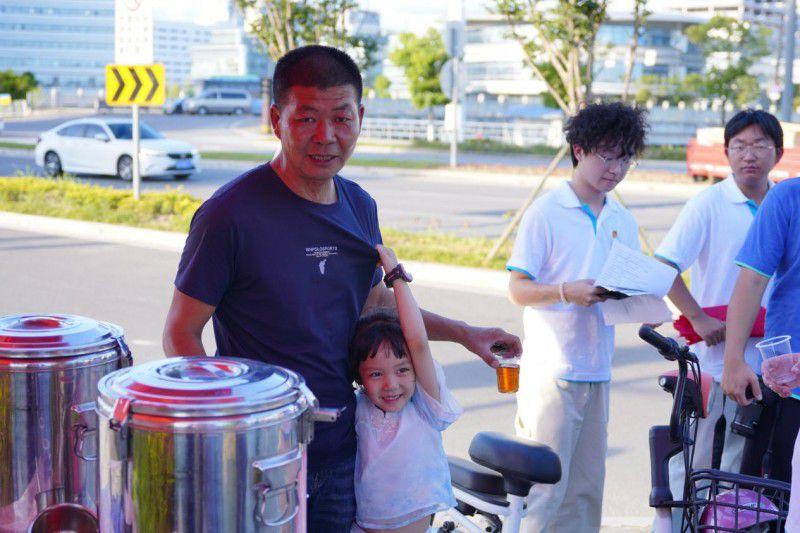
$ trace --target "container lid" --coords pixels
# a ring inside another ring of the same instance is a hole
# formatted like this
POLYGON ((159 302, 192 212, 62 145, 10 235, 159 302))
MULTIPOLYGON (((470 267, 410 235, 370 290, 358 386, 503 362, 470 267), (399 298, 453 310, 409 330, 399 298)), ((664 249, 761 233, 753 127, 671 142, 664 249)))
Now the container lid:
POLYGON ((174 417, 205 417, 226 416, 264 411, 278 408, 300 401, 304 411, 308 406, 303 378, 284 368, 253 360, 223 357, 173 357, 118 370, 103 377, 98 384, 99 394, 109 408, 119 400, 129 400, 131 412, 174 417))
POLYGON ((76 315, 27 314, 0 317, 0 358, 49 358, 68 357, 97 352, 117 347, 123 335, 123 330, 119 326, 76 315))

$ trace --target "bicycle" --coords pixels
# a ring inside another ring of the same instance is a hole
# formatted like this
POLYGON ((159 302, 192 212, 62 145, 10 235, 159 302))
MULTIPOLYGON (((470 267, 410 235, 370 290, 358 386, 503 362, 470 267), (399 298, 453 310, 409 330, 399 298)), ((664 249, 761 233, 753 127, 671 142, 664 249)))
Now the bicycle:
POLYGON ((715 449, 711 468, 693 470, 693 446, 697 432, 697 419, 707 415, 711 376, 701 372, 697 357, 685 346, 679 346, 676 341, 661 335, 648 326, 642 326, 639 331, 640 338, 657 349, 666 360, 678 362, 678 369, 661 375, 658 380, 661 387, 674 396, 669 425, 651 426, 649 434, 652 489, 649 498, 649 505, 656 510, 654 533, 673 533, 673 508, 681 512, 680 532, 722 532, 759 531, 782 532, 788 511, 790 485, 784 482, 718 470, 722 448, 715 449), (670 459, 679 453, 683 454, 686 475, 682 497, 676 500, 670 490, 668 467, 670 459))
POLYGON ((438 513, 444 523, 438 532, 451 532, 457 530, 472 533, 493 532, 518 533, 521 521, 527 514, 525 500, 534 484, 555 484, 561 479, 561 465, 558 456, 548 447, 529 440, 493 432, 479 432, 473 437, 468 452, 472 461, 450 456, 448 458, 453 489, 457 503, 457 507, 438 513))

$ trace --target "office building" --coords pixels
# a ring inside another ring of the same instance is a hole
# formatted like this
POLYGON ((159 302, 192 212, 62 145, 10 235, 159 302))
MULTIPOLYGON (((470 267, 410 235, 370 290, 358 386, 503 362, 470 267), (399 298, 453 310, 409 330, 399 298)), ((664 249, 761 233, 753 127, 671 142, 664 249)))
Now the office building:
POLYGON ((108 0, 0 0, 0 70, 10 69, 16 72, 31 71, 43 87, 58 86, 62 87, 101 88, 105 85, 105 66, 114 61, 114 3, 108 0))

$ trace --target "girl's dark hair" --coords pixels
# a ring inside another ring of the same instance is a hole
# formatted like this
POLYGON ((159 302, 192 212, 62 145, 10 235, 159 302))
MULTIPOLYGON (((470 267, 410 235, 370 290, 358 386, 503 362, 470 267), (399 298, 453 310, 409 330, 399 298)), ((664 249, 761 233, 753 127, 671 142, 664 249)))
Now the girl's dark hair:
POLYGON ((758 126, 765 135, 770 138, 777 149, 783 149, 783 132, 779 121, 775 116, 763 110, 745 109, 733 116, 726 125, 724 131, 724 146, 728 147, 730 140, 746 128, 752 125, 758 126))
POLYGON ((647 119, 647 113, 644 109, 627 105, 621 102, 589 104, 567 120, 564 129, 566 140, 570 147, 570 153, 573 166, 577 166, 578 162, 573 150, 573 145, 579 145, 585 152, 590 153, 599 149, 620 146, 625 156, 631 157, 641 154, 645 146, 645 140, 648 128, 647 119))
POLYGON ((355 332, 349 347, 349 364, 352 377, 357 383, 361 383, 360 376, 358 370, 361 363, 369 358, 374 357, 381 345, 386 343, 397 358, 402 358, 408 355, 405 341, 398 317, 394 311, 388 308, 379 308, 360 318, 355 326, 355 332))

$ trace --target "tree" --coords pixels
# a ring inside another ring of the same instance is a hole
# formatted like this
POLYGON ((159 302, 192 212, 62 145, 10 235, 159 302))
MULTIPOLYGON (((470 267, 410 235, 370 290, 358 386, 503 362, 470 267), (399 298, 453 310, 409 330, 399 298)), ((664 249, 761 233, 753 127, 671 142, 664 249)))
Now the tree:
POLYGON ((390 95, 389 90, 391 84, 390 80, 382 74, 380 74, 375 77, 373 84, 373 88, 377 97, 382 98, 389 98, 390 95))
POLYGON ((625 101, 628 99, 633 70, 636 60, 636 55, 640 38, 648 16, 651 12, 646 8, 647 0, 634 0, 633 13, 633 31, 626 61, 626 66, 621 96, 621 100, 625 101))
POLYGON ((526 63, 538 79, 544 83, 549 95, 566 114, 573 116, 587 100, 591 92, 595 54, 594 45, 600 25, 606 18, 607 0, 559 0, 553 5, 543 0, 494 0, 493 11, 503 17, 510 26, 510 34, 523 48, 526 63))
POLYGON ((39 85, 33 74, 27 71, 17 75, 13 70, 7 70, 5 71, 0 71, 0 93, 6 93, 10 94, 12 99, 26 99, 27 93, 35 89, 39 85))
POLYGON ((357 0, 236 0, 238 6, 249 23, 251 32, 264 44, 271 59, 275 62, 286 53, 300 46, 311 44, 323 44, 346 50, 354 59, 362 70, 367 70, 377 63, 377 52, 383 40, 379 37, 349 33, 346 24, 348 12, 358 7, 357 0))
MULTIPOLYGON (((558 0, 554 3, 547 0, 493 0, 492 11, 504 18, 510 28, 510 34, 520 45, 524 53, 524 59, 536 78, 543 82, 546 88, 545 103, 551 100, 567 115, 575 115, 590 97, 594 72, 595 44, 597 33, 601 24, 606 18, 608 0, 558 0)), ((569 149, 565 144, 555 156, 546 170, 539 184, 525 200, 485 258, 483 264, 488 264, 519 223, 524 212, 543 188, 545 182, 569 149)))
POLYGON ((696 74, 690 74, 686 78, 682 78, 675 76, 667 77, 652 75, 645 75, 640 78, 637 83, 638 89, 634 97, 634 101, 639 104, 644 104, 650 100, 657 98, 668 101, 674 104, 681 102, 689 103, 694 101, 700 96, 692 80, 702 76, 696 74))
POLYGON ((441 35, 437 30, 430 28, 422 37, 409 32, 399 34, 400 46, 391 51, 390 59, 393 63, 403 69, 408 85, 412 104, 418 109, 427 109, 431 119, 434 106, 447 104, 450 100, 441 90, 439 79, 440 71, 448 58, 441 35))
POLYGON ((703 75, 693 74, 686 77, 684 85, 687 89, 695 91, 702 97, 719 100, 721 104, 721 125, 726 122, 726 104, 730 102, 740 105, 745 105, 757 98, 760 91, 756 77, 747 72, 756 61, 769 53, 767 42, 769 31, 762 27, 754 28, 747 22, 743 22, 727 17, 715 16, 706 23, 687 27, 687 35, 690 41, 700 47, 706 59, 706 64, 710 66, 703 75))

